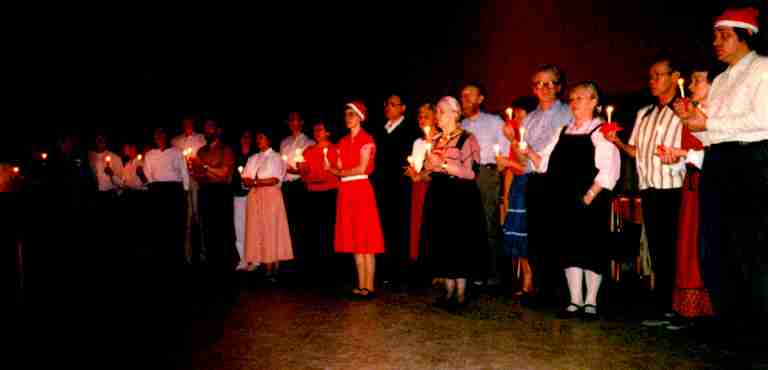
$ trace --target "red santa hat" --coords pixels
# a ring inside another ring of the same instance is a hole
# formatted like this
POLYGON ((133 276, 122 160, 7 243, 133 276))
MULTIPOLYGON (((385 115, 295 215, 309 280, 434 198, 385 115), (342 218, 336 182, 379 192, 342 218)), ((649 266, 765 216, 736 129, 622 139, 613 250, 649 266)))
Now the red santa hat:
POLYGON ((351 109, 360 117, 361 121, 365 121, 367 113, 367 110, 363 102, 359 101, 353 101, 351 102, 346 104, 346 108, 347 107, 351 109))
POLYGON ((747 8, 730 9, 726 9, 723 14, 716 18, 714 27, 717 27, 721 26, 737 28, 742 28, 750 30, 754 33, 758 33, 759 30, 758 25, 758 17, 759 13, 758 10, 752 7, 745 7, 747 8))

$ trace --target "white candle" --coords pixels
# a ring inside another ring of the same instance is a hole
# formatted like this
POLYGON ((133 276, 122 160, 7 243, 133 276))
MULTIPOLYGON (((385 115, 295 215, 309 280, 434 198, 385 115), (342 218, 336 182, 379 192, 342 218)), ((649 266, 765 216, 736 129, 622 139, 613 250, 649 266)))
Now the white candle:
POLYGON ((414 158, 412 156, 408 156, 407 159, 408 162, 411 167, 415 166, 414 165, 414 158))
POLYGON ((493 147, 494 154, 498 157, 500 154, 500 145, 498 144, 494 144, 493 147))
POLYGON ((48 156, 48 154, 44 152, 41 155, 41 159, 44 160, 46 160, 48 156))
POLYGON ((111 160, 112 160, 111 156, 107 155, 105 158, 105 161, 106 167, 110 167, 111 165, 111 160))
POLYGON ((612 121, 612 114, 614 110, 614 107, 609 105, 609 106, 606 107, 606 111, 607 115, 608 123, 611 123, 612 121))
POLYGON ((137 156, 137 160, 140 161, 144 160, 143 159, 143 155, 142 154, 138 154, 137 156))
POLYGON ((431 130, 431 126, 425 126, 423 129, 426 138, 429 139, 431 130))
POLYGON ((508 120, 512 120, 513 115, 514 111, 513 108, 509 107, 505 110, 508 120))
POLYGON ((425 144, 425 149, 427 153, 431 152, 432 146, 432 144, 428 142, 428 143, 425 144))
POLYGON ((683 78, 679 78, 677 81, 680 91, 682 99, 683 98, 685 98, 685 93, 684 84, 685 80, 683 78))
POLYGON ((525 150, 527 148, 527 144, 524 139, 526 129, 523 127, 521 127, 520 130, 520 140, 519 147, 521 150, 525 150))
POLYGON ((241 174, 242 175, 244 168, 243 166, 238 166, 237 171, 238 169, 239 174, 241 174))

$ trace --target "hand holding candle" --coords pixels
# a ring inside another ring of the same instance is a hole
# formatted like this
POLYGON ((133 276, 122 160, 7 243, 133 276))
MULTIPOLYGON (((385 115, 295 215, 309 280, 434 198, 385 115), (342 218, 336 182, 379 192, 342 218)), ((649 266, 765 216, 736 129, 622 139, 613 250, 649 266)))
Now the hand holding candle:
POLYGON ((500 155, 500 145, 498 144, 494 144, 493 147, 493 149, 495 157, 499 157, 500 155))
POLYGON ((413 156, 408 156, 407 158, 407 162, 408 162, 410 167, 414 167, 414 160, 413 156))
POLYGON ((684 78, 679 78, 677 81, 678 86, 680 91, 680 94, 682 98, 685 98, 685 88, 684 86, 685 82, 684 78))

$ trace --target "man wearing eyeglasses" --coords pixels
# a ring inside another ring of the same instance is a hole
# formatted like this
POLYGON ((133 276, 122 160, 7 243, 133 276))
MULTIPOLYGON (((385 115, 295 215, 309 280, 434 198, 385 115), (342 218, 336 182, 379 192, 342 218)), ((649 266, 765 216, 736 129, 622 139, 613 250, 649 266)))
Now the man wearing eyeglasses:
MULTIPOLYGON (((500 251, 500 244, 499 205, 501 197, 501 182, 499 173, 496 166, 496 155, 493 147, 498 144, 501 153, 509 153, 509 143, 503 132, 504 123, 498 115, 489 114, 481 110, 485 97, 485 90, 481 83, 476 83, 465 84, 461 92, 461 101, 464 118, 462 122, 462 128, 473 134, 476 138, 480 147, 480 155, 481 165, 476 179, 482 198, 486 219, 486 226, 488 241, 488 248, 485 252, 486 256, 488 271, 480 271, 479 274, 488 276, 477 276, 476 279, 488 278, 488 283, 494 284, 499 281, 497 262, 500 251)), ((484 280, 475 280, 475 284, 482 285, 484 280)))
POLYGON ((406 107, 405 94, 395 91, 386 98, 383 109, 387 120, 385 124, 378 127, 373 128, 377 152, 375 158, 376 162, 373 177, 381 220, 383 234, 385 241, 385 257, 379 260, 381 265, 380 274, 384 284, 399 285, 404 283, 409 277, 408 264, 410 199, 410 190, 411 182, 403 173, 403 167, 408 164, 407 159, 411 152, 411 146, 420 133, 417 124, 405 118, 406 107))
POLYGON ((657 311, 652 319, 643 321, 645 326, 656 326, 669 325, 674 315, 672 311, 672 298, 675 276, 676 246, 679 211, 681 200, 681 189, 685 173, 680 171, 673 171, 670 166, 663 164, 658 153, 660 146, 681 148, 682 126, 680 120, 671 106, 677 92, 677 81, 680 76, 680 71, 674 59, 668 55, 656 58, 649 71, 649 89, 657 102, 640 109, 628 144, 624 144, 613 132, 608 138, 622 150, 636 160, 636 168, 642 205, 644 224, 654 277, 654 292, 657 311))

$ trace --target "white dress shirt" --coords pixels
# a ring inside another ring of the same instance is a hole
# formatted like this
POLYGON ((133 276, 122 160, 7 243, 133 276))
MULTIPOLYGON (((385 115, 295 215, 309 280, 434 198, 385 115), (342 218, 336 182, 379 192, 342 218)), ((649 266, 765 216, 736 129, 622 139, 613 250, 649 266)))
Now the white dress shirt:
POLYGON ((106 151, 99 153, 91 151, 88 153, 89 163, 97 183, 99 191, 105 191, 116 190, 122 185, 121 181, 123 174, 123 169, 122 162, 119 156, 112 152, 106 151), (106 163, 105 157, 110 156, 111 162, 110 166, 113 172, 113 176, 110 176, 105 173, 106 163))
MULTIPOLYGON (((287 164, 296 169, 296 149, 303 155, 303 151, 309 146, 315 144, 315 142, 304 134, 300 133, 297 137, 289 136, 283 140, 280 145, 280 156, 287 156, 287 164)), ((297 180, 301 177, 296 174, 289 174, 287 172, 282 180, 288 182, 297 180)))
POLYGON ((390 120, 386 123, 384 127, 388 134, 391 134, 403 121, 405 116, 401 116, 401 117, 395 120, 394 121, 390 120))
MULTIPOLYGON (((591 134, 590 138, 595 148, 594 162, 598 173, 593 181, 605 189, 612 190, 620 176, 621 160, 620 152, 616 146, 605 138, 601 131, 597 130, 591 134)), ((539 167, 534 169, 538 172, 546 173, 550 157, 556 145, 559 140, 561 131, 565 128, 566 134, 581 135, 587 134, 593 130, 602 123, 602 119, 596 118, 589 123, 576 128, 572 123, 557 130, 554 138, 539 155, 541 156, 541 161, 539 167)))
POLYGON ((265 151, 257 153, 251 156, 248 160, 242 174, 243 178, 265 179, 272 178, 278 179, 278 185, 280 185, 284 177, 286 170, 286 165, 281 156, 270 148, 265 151))
POLYGON ((153 149, 146 153, 144 161, 144 171, 149 183, 158 182, 181 182, 185 190, 189 190, 190 177, 189 176, 186 162, 180 150, 174 147, 168 148, 162 151, 158 149, 153 149))
POLYGON ((754 52, 750 52, 735 64, 730 66, 714 79, 708 96, 706 113, 708 117, 705 131, 693 133, 706 146, 726 142, 753 142, 768 140, 768 57, 759 56, 754 52))

